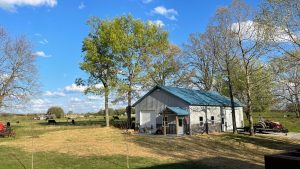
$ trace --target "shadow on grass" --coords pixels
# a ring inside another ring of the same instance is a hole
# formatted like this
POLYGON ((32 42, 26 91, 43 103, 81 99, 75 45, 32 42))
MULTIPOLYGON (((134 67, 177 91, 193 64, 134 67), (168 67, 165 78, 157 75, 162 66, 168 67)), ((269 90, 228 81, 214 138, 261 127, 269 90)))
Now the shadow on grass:
POLYGON ((148 167, 143 167, 139 169, 143 169, 190 169, 196 169, 194 168, 201 169, 244 169, 242 168, 249 169, 263 169, 264 167, 260 165, 255 164, 245 161, 221 157, 213 157, 211 158, 205 158, 200 160, 196 160, 186 161, 175 163, 159 164, 154 166, 148 167))
MULTIPOLYGON (((264 154, 271 154, 279 150, 290 150, 299 147, 300 145, 288 140, 280 140, 280 138, 264 137, 258 137, 260 136, 253 137, 241 135, 223 134, 218 135, 187 136, 183 137, 145 136, 134 137, 131 141, 143 147, 151 149, 155 153, 159 154, 161 156, 171 157, 175 159, 179 159, 187 161, 197 159, 206 159, 200 161, 199 164, 203 164, 209 166, 213 166, 213 162, 225 164, 223 168, 234 166, 238 166, 235 168, 251 168, 257 164, 263 165, 264 161, 264 154), (238 167, 240 162, 240 165, 248 165, 248 167, 238 167), (231 158, 226 163, 227 157, 231 158), (244 162, 249 161, 251 162, 244 162)), ((188 165, 189 168, 189 163, 180 163, 172 165, 188 165)), ((192 163, 197 163, 197 161, 189 161, 192 163)))
POLYGON ((300 148, 300 145, 295 143, 289 142, 286 141, 281 138, 283 137, 278 137, 278 138, 274 136, 273 137, 263 136, 259 136, 257 135, 253 137, 245 135, 235 135, 229 134, 225 137, 231 139, 237 142, 244 143, 250 143, 258 146, 267 148, 271 149, 280 150, 292 150, 296 148, 300 148))

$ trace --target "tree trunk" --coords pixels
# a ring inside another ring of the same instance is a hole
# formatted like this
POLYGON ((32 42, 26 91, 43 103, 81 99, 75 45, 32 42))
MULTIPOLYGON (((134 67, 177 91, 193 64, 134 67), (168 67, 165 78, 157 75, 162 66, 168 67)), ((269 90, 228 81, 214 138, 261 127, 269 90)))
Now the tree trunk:
POLYGON ((126 109, 127 117, 127 128, 130 129, 132 124, 131 117, 132 108, 131 103, 131 99, 132 95, 131 97, 132 93, 130 89, 128 92, 128 105, 126 109))
POLYGON ((235 113, 234 97, 233 96, 233 87, 231 83, 231 73, 228 66, 229 66, 227 63, 227 71, 228 77, 229 93, 231 102, 232 116, 233 132, 233 134, 237 134, 236 120, 235 113))
POLYGON ((252 103, 251 98, 250 83, 250 79, 247 69, 246 71, 246 80, 247 96, 247 108, 246 113, 249 119, 247 120, 249 120, 250 130, 250 136, 254 136, 255 133, 254 132, 253 118, 252 113, 252 103))
MULTIPOLYGON (((300 102, 298 94, 295 95, 296 105, 296 117, 299 118, 300 116, 300 102)), ((297 89, 296 92, 298 92, 297 89)))
POLYGON ((109 111, 108 104, 109 90, 107 85, 104 86, 105 94, 105 112, 106 122, 106 126, 109 127, 109 111))

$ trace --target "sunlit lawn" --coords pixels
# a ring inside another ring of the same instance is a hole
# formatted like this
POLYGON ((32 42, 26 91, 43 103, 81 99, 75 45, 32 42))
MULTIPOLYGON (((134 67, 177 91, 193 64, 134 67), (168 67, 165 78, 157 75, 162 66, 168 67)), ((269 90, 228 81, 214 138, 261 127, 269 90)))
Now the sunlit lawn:
POLYGON ((246 135, 233 135, 229 133, 178 137, 126 135, 122 134, 122 130, 103 127, 105 122, 103 117, 75 119, 76 125, 74 126, 66 119, 60 119, 55 126, 46 124, 47 121, 31 120, 27 117, 6 117, 7 119, 1 117, 1 121, 10 121, 18 134, 16 138, 0 138, 0 169, 31 168, 33 155, 33 160, 34 168, 40 168, 44 169, 51 168, 55 169, 76 168, 85 168, 89 169, 98 168, 127 168, 127 154, 129 168, 196 168, 211 169, 215 168, 226 169, 238 169, 243 168, 264 169, 264 164, 263 158, 265 154, 277 153, 299 147, 300 141, 289 139, 285 137, 280 137, 260 136, 250 137, 246 135))

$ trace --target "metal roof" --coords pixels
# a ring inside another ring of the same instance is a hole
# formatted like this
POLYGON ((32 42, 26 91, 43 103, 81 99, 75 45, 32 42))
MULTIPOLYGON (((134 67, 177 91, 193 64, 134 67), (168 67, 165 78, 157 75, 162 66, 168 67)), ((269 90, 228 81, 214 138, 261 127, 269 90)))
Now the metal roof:
MULTIPOLYGON (((217 92, 213 91, 208 91, 191 89, 175 87, 165 86, 156 86, 145 95, 139 100, 135 103, 132 105, 134 106, 140 102, 147 96, 157 89, 160 89, 170 94, 175 96, 180 99, 186 102, 190 105, 207 106, 214 106, 229 107, 231 106, 231 102, 229 98, 225 96, 223 96, 217 92)), ((245 105, 235 99, 234 103, 236 108, 237 107, 242 107, 245 105)))
POLYGON ((190 113, 186 110, 182 108, 178 107, 167 107, 165 108, 173 112, 174 113, 175 113, 179 116, 185 116, 189 114, 190 113))

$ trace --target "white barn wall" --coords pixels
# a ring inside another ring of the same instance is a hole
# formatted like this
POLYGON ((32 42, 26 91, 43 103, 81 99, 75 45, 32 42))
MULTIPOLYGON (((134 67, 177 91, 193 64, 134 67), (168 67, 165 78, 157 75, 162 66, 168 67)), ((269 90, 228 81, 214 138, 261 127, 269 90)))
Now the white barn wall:
MULTIPOLYGON (((172 95, 162 90, 156 90, 147 96, 137 104, 135 105, 136 119, 136 125, 139 125, 140 121, 140 113, 143 111, 151 111, 156 114, 154 115, 157 117, 156 120, 156 124, 162 124, 162 117, 158 114, 163 110, 164 110, 166 106, 174 107, 178 107, 187 108, 188 106, 188 104, 175 96, 172 95)), ((167 120, 170 122, 174 121, 174 119, 170 118, 167 120)), ((156 128, 156 126, 152 126, 155 128, 156 128)))
MULTIPOLYGON (((237 128, 239 128, 244 127, 243 110, 243 108, 241 107, 237 107, 235 108, 236 122, 237 128)), ((233 130, 232 121, 232 112, 231 107, 226 107, 224 108, 225 114, 225 122, 227 122, 227 131, 229 131, 233 130)))
POLYGON ((207 112, 207 122, 209 127, 209 132, 216 131, 221 131, 221 107, 207 106, 191 106, 189 107, 190 113, 190 124, 191 132, 194 133, 201 133, 204 131, 205 127, 205 125, 204 126, 200 126, 200 118, 202 115, 203 119, 203 123, 205 124, 206 122, 206 110, 207 112), (214 116, 214 125, 212 125, 211 120, 211 116, 214 116))

